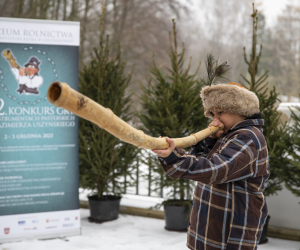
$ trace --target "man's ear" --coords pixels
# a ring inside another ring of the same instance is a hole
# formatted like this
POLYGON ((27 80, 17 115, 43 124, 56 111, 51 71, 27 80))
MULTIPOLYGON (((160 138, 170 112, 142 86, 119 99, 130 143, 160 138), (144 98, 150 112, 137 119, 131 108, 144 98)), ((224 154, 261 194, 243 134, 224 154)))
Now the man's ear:
POLYGON ((35 68, 35 73, 38 73, 39 71, 39 69, 37 68, 35 68))

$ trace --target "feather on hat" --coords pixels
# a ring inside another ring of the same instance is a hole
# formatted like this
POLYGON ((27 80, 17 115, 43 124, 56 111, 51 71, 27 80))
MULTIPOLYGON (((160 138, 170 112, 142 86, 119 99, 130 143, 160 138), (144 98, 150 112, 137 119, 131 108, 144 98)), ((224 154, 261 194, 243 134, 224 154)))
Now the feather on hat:
POLYGON ((260 112, 259 107, 259 102, 258 98, 255 93, 238 84, 233 82, 226 84, 225 83, 212 85, 212 83, 219 81, 220 82, 224 82, 229 80, 227 76, 231 68, 226 62, 218 65, 211 53, 207 57, 206 66, 208 75, 207 86, 201 89, 200 96, 202 100, 205 112, 204 113, 206 117, 213 119, 214 115, 213 112, 217 110, 230 113, 239 114, 248 117, 260 112))

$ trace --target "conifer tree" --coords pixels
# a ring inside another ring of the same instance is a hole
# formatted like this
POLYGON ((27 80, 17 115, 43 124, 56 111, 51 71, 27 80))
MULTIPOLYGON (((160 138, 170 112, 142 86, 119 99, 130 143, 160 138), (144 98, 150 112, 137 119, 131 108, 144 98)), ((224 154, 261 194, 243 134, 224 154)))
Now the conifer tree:
POLYGON ((299 106, 292 110, 291 109, 292 114, 291 115, 291 119, 293 123, 289 129, 289 130, 291 137, 285 142, 290 145, 290 149, 289 154, 290 164, 287 165, 284 170, 284 175, 283 173, 282 177, 285 183, 285 185, 294 195, 299 196, 300 196, 300 108, 299 106))
MULTIPOLYGON (((91 122, 80 118, 79 121, 79 131, 80 187, 87 188, 96 191, 99 198, 103 199, 105 195, 110 194, 119 195, 126 190, 126 186, 130 186, 130 178, 132 171, 132 164, 137 154, 137 148, 129 144, 123 142, 91 122), (129 182, 124 182, 125 178, 129 182)), ((121 60, 121 56, 120 45, 115 58, 109 58, 109 38, 108 35, 104 44, 103 39, 103 18, 101 18, 101 31, 100 48, 94 48, 91 61, 88 65, 84 65, 83 69, 80 73, 79 90, 82 94, 87 96, 103 106, 112 110, 115 115, 127 122, 132 120, 132 113, 130 112, 131 96, 126 91, 130 83, 131 74, 125 75, 124 70, 126 63, 121 60)))
POLYGON ((288 163, 286 156, 289 150, 289 145, 285 143, 289 137, 287 126, 280 121, 281 113, 277 111, 278 102, 281 101, 277 98, 279 94, 274 86, 270 91, 268 88, 268 82, 266 82, 268 75, 268 71, 266 71, 260 76, 258 76, 259 66, 262 50, 262 45, 260 45, 259 53, 257 53, 257 26, 258 18, 257 10, 254 9, 254 3, 253 6, 253 12, 251 16, 253 20, 252 50, 248 61, 246 54, 245 47, 244 48, 244 59, 248 67, 248 72, 250 76, 249 81, 245 76, 241 75, 249 89, 258 95, 262 117, 265 121, 263 128, 263 133, 266 140, 269 152, 270 177, 266 184, 266 188, 264 192, 265 196, 271 195, 282 189, 282 185, 283 179, 282 180, 283 169, 288 163))
MULTIPOLYGON (((142 87, 143 92, 141 96, 142 111, 138 115, 142 123, 141 129, 146 133, 154 137, 165 136, 172 138, 184 137, 203 129, 207 127, 208 121, 204 116, 204 111, 201 100, 199 95, 202 85, 201 81, 197 77, 197 75, 200 65, 194 74, 190 74, 191 58, 187 68, 184 68, 184 57, 185 51, 184 44, 180 54, 177 50, 176 24, 173 18, 173 40, 171 31, 169 31, 170 49, 168 53, 170 61, 171 67, 167 69, 166 73, 156 65, 153 55, 153 64, 150 68, 150 78, 147 79, 148 83, 147 87, 142 87)), ((168 187, 170 191, 168 196, 182 201, 190 197, 194 188, 194 182, 183 179, 173 179, 164 174, 163 170, 156 157, 150 153, 147 160, 145 162, 149 167, 150 174, 148 179, 156 187, 148 192, 155 190, 163 196, 162 191, 164 187, 168 187)))

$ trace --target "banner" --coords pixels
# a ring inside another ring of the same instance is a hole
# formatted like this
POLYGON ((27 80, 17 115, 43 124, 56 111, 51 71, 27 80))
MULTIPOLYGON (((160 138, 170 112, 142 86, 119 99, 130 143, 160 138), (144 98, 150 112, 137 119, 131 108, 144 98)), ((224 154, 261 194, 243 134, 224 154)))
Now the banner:
POLYGON ((15 240, 19 240, 29 235, 40 238, 80 234, 79 203, 78 189, 79 185, 78 156, 78 118, 70 112, 52 105, 47 101, 47 91, 50 84, 54 81, 62 81, 68 83, 73 89, 78 89, 78 56, 80 27, 78 22, 68 22, 24 19, 0 18, 0 180, 0 243, 15 240))

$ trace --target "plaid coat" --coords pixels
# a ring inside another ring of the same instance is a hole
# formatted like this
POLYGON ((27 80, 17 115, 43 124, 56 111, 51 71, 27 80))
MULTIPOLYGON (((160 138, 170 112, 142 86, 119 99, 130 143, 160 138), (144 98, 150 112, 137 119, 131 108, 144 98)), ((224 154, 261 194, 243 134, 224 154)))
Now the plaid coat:
POLYGON ((219 139, 213 139, 209 137, 201 142, 197 145, 200 152, 196 153, 194 147, 187 155, 184 150, 176 148, 167 158, 159 158, 166 174, 174 178, 183 178, 196 181, 198 182, 195 189, 188 230, 187 245, 188 249, 223 250, 231 250, 235 249, 242 250, 252 250, 257 248, 266 219, 268 213, 267 206, 263 193, 265 187, 265 183, 269 176, 268 152, 266 142, 262 132, 263 119, 255 119, 251 120, 245 120, 237 124, 219 139))

